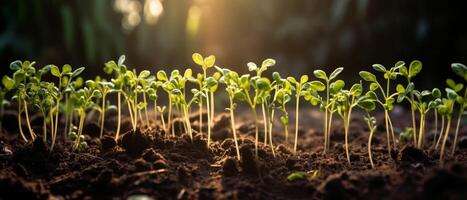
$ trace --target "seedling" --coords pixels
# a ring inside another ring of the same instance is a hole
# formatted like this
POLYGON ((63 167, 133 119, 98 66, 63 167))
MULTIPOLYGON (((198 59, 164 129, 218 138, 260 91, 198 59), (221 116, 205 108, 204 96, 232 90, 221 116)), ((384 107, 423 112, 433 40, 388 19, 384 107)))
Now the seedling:
MULTIPOLYGON (((276 62, 274 59, 268 58, 263 61, 260 68, 255 63, 251 62, 247 63, 248 70, 252 72, 256 73, 256 75, 252 77, 250 83, 254 90, 254 95, 251 108, 255 110, 254 114, 256 114, 256 109, 256 105, 261 104, 262 113, 263 117, 264 133, 264 143, 267 144, 268 132, 268 122, 266 110, 266 98, 268 98, 271 89, 271 85, 270 81, 266 78, 262 78, 262 73, 266 71, 270 67, 274 66, 276 62)), ((256 141, 258 140, 258 127, 256 127, 256 141)), ((257 150, 257 141, 255 143, 257 150)), ((258 126, 258 123, 255 124, 258 126)))
POLYGON ((287 80, 289 81, 293 88, 292 88, 295 92, 295 130, 294 145, 293 154, 296 155, 297 150, 298 136, 299 112, 300 98, 305 95, 307 89, 309 88, 308 77, 307 75, 302 75, 299 81, 298 81, 293 77, 288 77, 287 80))
POLYGON ((367 147, 368 148, 368 152, 370 163, 373 169, 375 168, 374 163, 372 157, 371 147, 372 139, 374 133, 377 127, 376 122, 376 118, 372 116, 367 112, 366 117, 365 115, 364 119, 366 122, 370 132, 369 135, 367 147))
MULTIPOLYGON (((198 65, 202 67, 203 73, 203 82, 206 81, 207 77, 207 69, 213 67, 215 63, 215 56, 213 55, 203 58, 203 56, 202 55, 198 53, 194 53, 192 56, 193 61, 198 65)), ((211 130, 212 124, 211 117, 212 113, 210 112, 210 108, 212 107, 210 99, 210 95, 205 95, 206 103, 206 107, 208 115, 207 114, 208 120, 208 146, 209 146, 211 135, 211 130)), ((207 85, 205 82, 203 85, 204 88, 201 91, 206 91, 204 90, 211 92, 210 89, 205 88, 207 85)), ((202 108, 200 108, 200 113, 202 113, 202 108)), ((215 91, 213 89, 212 93, 215 91)))
POLYGON ((325 111, 324 122, 324 126, 323 130, 324 134, 324 146, 323 153, 325 154, 330 145, 330 135, 332 119, 334 107, 334 102, 331 101, 331 96, 339 91, 334 89, 341 89, 345 83, 341 80, 332 81, 337 78, 337 76, 343 71, 343 67, 339 67, 334 70, 329 76, 322 70, 316 70, 313 72, 315 77, 324 81, 324 83, 317 81, 313 82, 314 89, 317 91, 321 91, 326 90, 325 100, 321 99, 323 98, 314 99, 319 101, 321 109, 325 111), (334 86, 335 87, 331 87, 331 85, 334 86))
POLYGON ((6 75, 2 77, 2 83, 7 90, 13 92, 12 100, 16 100, 18 103, 18 125, 20 134, 24 141, 29 142, 25 135, 22 129, 22 120, 21 115, 23 111, 25 112, 26 120, 30 135, 30 136, 33 141, 36 137, 36 135, 33 131, 30 124, 27 101, 29 97, 28 98, 27 89, 28 91, 27 85, 30 81, 30 77, 34 77, 36 74, 36 70, 34 67, 35 62, 24 61, 24 62, 19 61, 15 61, 10 64, 10 69, 14 71, 12 79, 6 75))
POLYGON ((114 78, 111 79, 111 81, 114 85, 114 90, 117 94, 117 108, 118 112, 117 123, 117 129, 115 135, 115 140, 118 141, 119 136, 120 132, 122 115, 121 110, 122 112, 121 97, 122 91, 125 79, 125 75, 127 71, 127 69, 125 65, 124 64, 125 59, 125 55, 121 55, 118 60, 118 64, 114 61, 109 61, 105 64, 104 68, 104 72, 107 74, 114 74, 114 78))
MULTIPOLYGON (((274 108, 276 108, 284 114, 279 118, 281 122, 284 126, 285 145, 287 146, 289 138, 289 131, 288 133, 289 125, 289 116, 286 108, 286 104, 291 101, 292 89, 290 82, 285 79, 281 78, 279 73, 278 72, 274 72, 273 74, 275 94, 273 100, 274 104, 273 102, 272 116, 271 118, 273 119, 274 112, 274 108)), ((270 127, 272 131, 272 124, 273 120, 270 120, 270 127)))
POLYGON ((319 175, 319 171, 317 170, 312 170, 308 172, 301 172, 303 171, 295 172, 294 172, 287 176, 287 180, 290 182, 297 180, 306 179, 314 179, 318 177, 319 175))
MULTIPOLYGON (((456 100, 460 107, 460 109, 457 117, 456 128, 455 132, 454 141, 451 154, 454 155, 457 144, 458 133, 459 131, 462 118, 464 111, 467 106, 467 86, 464 90, 464 95, 462 96, 457 96, 456 100)), ((467 80, 467 67, 464 65, 460 63, 453 63, 451 66, 452 70, 459 76, 463 78, 465 83, 467 80)), ((451 83, 451 89, 453 86, 455 90, 456 88, 456 92, 460 92, 460 86, 457 85, 459 84, 452 84, 452 81, 451 83)))
MULTIPOLYGON (((148 88, 147 87, 146 92, 148 95, 149 99, 153 101, 154 107, 154 112, 155 120, 157 123, 157 114, 159 110, 158 109, 157 101, 159 96, 158 96, 157 92, 159 87, 161 87, 162 83, 163 82, 152 80, 148 88)), ((163 125, 163 126, 165 130, 165 122, 163 125)), ((160 120, 164 120, 163 118, 160 120)))
MULTIPOLYGON (((450 88, 446 88, 447 98, 443 98, 441 103, 438 108, 438 112, 442 115, 447 119, 447 123, 446 123, 444 135, 440 135, 440 137, 444 137, 443 138, 440 155, 440 160, 442 164, 444 160, 444 152, 445 146, 450 130, 452 119, 452 115, 454 106, 456 99, 458 96, 456 92, 450 88)), ((459 89, 462 90, 462 88, 459 89)))
MULTIPOLYGON (((95 98, 99 98, 103 97, 99 90, 94 89, 90 89, 89 86, 92 86, 93 82, 91 81, 87 81, 86 85, 88 86, 82 89, 78 90, 72 97, 74 106, 78 114, 79 118, 79 120, 77 132, 77 137, 74 141, 73 150, 81 150, 82 140, 82 133, 84 125, 86 114, 86 110, 90 108, 94 107, 94 103, 93 99, 95 98)), ((73 140, 73 137, 69 139, 73 140)))
POLYGON ((236 147, 237 159, 240 160, 240 155, 237 138, 236 132, 235 119, 234 112, 236 104, 235 104, 234 100, 247 101, 251 101, 251 100, 244 91, 244 87, 248 87, 249 80, 248 82, 248 76, 239 77, 237 73, 228 69, 224 68, 220 68, 216 66, 216 68, 222 75, 219 82, 226 85, 226 91, 229 97, 229 108, 225 109, 230 112, 231 123, 231 127, 233 135, 234 141, 236 147), (244 86, 242 89, 242 83, 244 86))
POLYGON ((391 80, 395 80, 400 73, 398 72, 400 68, 404 66, 404 62, 398 61, 393 68, 387 69, 383 66, 379 64, 374 64, 373 67, 376 71, 384 73, 384 79, 386 79, 386 89, 383 89, 382 85, 378 81, 375 75, 367 71, 360 71, 359 74, 362 79, 371 83, 370 88, 371 91, 379 90, 381 94, 382 98, 376 101, 382 106, 384 110, 385 120, 385 126, 387 135, 388 151, 389 156, 391 152, 391 143, 390 132, 391 132, 394 148, 396 145, 396 140, 394 135, 394 131, 389 113, 393 109, 393 105, 395 101, 395 97, 399 93, 391 93, 391 80))
MULTIPOLYGON (((419 60, 415 60, 410 63, 409 69, 406 68, 408 67, 402 66, 399 70, 401 75, 405 77, 408 85, 412 85, 411 87, 413 88, 414 83, 412 82, 412 78, 416 76, 417 74, 421 72, 422 68, 422 64, 419 60)), ((414 103, 410 103, 411 105, 412 125, 413 132, 416 133, 417 131, 415 116, 415 112, 416 108, 414 103)), ((415 102, 413 90, 409 90, 406 95, 409 102, 415 102)), ((414 146, 418 145, 417 144, 417 137, 414 133, 413 138, 414 146)))
MULTIPOLYGON (((408 100, 414 109, 418 110, 420 116, 419 131, 418 135, 416 134, 415 129, 412 128, 413 133, 412 138, 418 138, 416 145, 416 147, 421 149, 422 147, 423 138, 425 130, 425 126, 426 116, 430 110, 436 108, 441 102, 441 100, 437 98, 430 100, 424 100, 428 97, 433 96, 438 96, 436 95, 432 95, 432 91, 425 90, 421 92, 413 89, 413 83, 411 87, 410 84, 407 90, 402 85, 398 85, 396 89, 399 94, 398 101, 399 103, 405 98, 408 100), (413 100, 411 96, 415 97, 413 100)), ((434 89, 435 93, 438 92, 434 89)))
POLYGON ((60 111, 60 107, 59 107, 64 97, 65 91, 69 86, 72 80, 78 76, 83 72, 85 68, 83 67, 77 68, 77 69, 73 71, 71 66, 67 64, 66 64, 62 66, 62 70, 60 71, 58 67, 54 65, 50 65, 50 71, 52 75, 58 78, 58 87, 57 85, 58 90, 57 95, 54 97, 56 102, 55 105, 56 106, 54 110, 55 118, 53 124, 54 124, 54 128, 52 130, 52 141, 51 150, 53 150, 55 142, 58 129, 58 119, 60 111))
POLYGON ((86 83, 92 88, 97 90, 101 93, 102 97, 100 99, 101 103, 97 102, 94 104, 99 112, 100 113, 99 117, 100 127, 100 131, 99 138, 102 138, 104 129, 105 115, 106 110, 109 108, 109 103, 106 98, 108 94, 114 91, 114 84, 105 80, 101 80, 98 76, 95 81, 90 82, 86 83))

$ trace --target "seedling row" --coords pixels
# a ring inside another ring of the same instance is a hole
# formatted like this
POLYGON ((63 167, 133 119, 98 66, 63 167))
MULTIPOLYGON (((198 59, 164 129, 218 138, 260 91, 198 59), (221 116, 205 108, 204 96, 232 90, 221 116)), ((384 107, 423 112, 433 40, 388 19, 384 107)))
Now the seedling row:
POLYGON ((239 103, 246 103, 253 117, 255 128, 255 153, 258 157, 259 129, 263 130, 262 142, 269 147, 275 157, 275 143, 272 136, 274 119, 278 117, 283 126, 284 142, 296 155, 300 121, 299 114, 301 101, 306 101, 312 106, 318 106, 323 113, 323 154, 329 151, 333 118, 340 118, 344 126, 344 146, 348 164, 352 164, 349 153, 349 133, 352 114, 357 108, 365 113, 364 118, 369 130, 368 145, 368 156, 372 167, 374 167, 371 150, 372 139, 379 123, 385 128, 388 155, 401 142, 411 143, 415 147, 421 149, 430 146, 440 151, 440 163, 444 161, 447 137, 453 132, 454 139, 449 153, 455 154, 458 135, 464 111, 467 105, 466 97, 467 89, 463 86, 467 78, 467 66, 456 62, 451 65, 452 71, 463 79, 463 83, 457 83, 452 79, 446 79, 447 87, 443 89, 419 90, 412 79, 422 71, 422 62, 415 60, 408 65, 400 60, 390 69, 378 64, 372 65, 372 71, 359 71, 360 80, 356 83, 346 83, 338 77, 345 68, 336 68, 330 75, 321 70, 314 70, 312 79, 306 75, 298 77, 283 77, 276 71, 269 77, 263 73, 276 65, 275 59, 267 59, 259 64, 251 62, 246 65, 251 73, 242 74, 227 68, 222 68, 215 65, 215 55, 204 57, 196 52, 192 57, 193 61, 202 69, 202 73, 194 74, 191 68, 181 71, 177 69, 170 72, 161 70, 153 74, 147 70, 138 72, 134 69, 130 69, 124 64, 125 56, 121 56, 118 60, 105 63, 103 71, 112 77, 109 81, 98 76, 92 80, 83 80, 79 75, 84 71, 84 67, 73 69, 71 65, 56 66, 51 64, 37 69, 34 62, 24 61, 15 61, 10 64, 12 75, 3 76, 0 89, 1 115, 5 104, 15 101, 18 113, 17 118, 20 137, 26 142, 34 141, 41 134, 44 141, 50 143, 50 150, 53 151, 57 139, 59 119, 63 119, 67 138, 72 141, 72 150, 79 151, 88 148, 83 133, 86 116, 96 111, 99 115, 100 137, 103 136, 107 109, 117 109, 117 125, 114 131, 114 138, 117 142, 121 132, 123 112, 124 108, 129 115, 133 133, 142 125, 150 125, 150 109, 155 113, 155 121, 159 121, 166 136, 176 136, 174 125, 175 116, 182 121, 183 130, 193 141, 194 131, 207 135, 207 146, 210 147, 215 111, 215 93, 227 95, 229 103, 226 109, 230 115, 232 135, 235 144, 237 158, 241 159, 236 130, 235 111, 239 103), (408 104, 411 112, 411 123, 399 136, 395 133, 391 116, 395 104, 408 104), (426 122, 429 115, 434 116, 435 134, 433 141, 426 141, 426 122), (39 113, 43 119, 42 132, 38 133, 32 129, 30 117, 32 113, 39 113), (194 130, 189 114, 194 111, 199 111, 199 130, 194 130), (293 107, 295 116, 292 129, 294 132, 290 135, 289 107, 293 107), (384 121, 378 123, 374 116, 377 109, 384 111, 384 121), (167 98, 167 105, 158 104, 163 93, 167 98), (54 81, 44 81, 42 76, 52 74, 54 81), (116 105, 110 105, 109 93, 115 98, 116 105), (206 133, 203 132, 203 123, 207 123, 206 133), (26 124, 27 130, 23 130, 23 120, 26 124), (397 80, 406 84, 393 84, 397 80), (293 139, 293 144, 288 144, 289 139, 293 139))

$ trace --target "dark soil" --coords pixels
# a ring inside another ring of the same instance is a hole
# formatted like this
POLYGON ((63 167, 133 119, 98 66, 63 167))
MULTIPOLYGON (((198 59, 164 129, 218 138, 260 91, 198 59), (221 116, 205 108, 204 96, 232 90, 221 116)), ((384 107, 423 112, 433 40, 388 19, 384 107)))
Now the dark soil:
MULTIPOLYGON (((207 147, 206 132, 198 134, 197 117, 191 117, 195 131, 192 140, 188 135, 178 132, 179 124, 175 126, 177 136, 168 135, 154 122, 149 126, 143 125, 135 132, 129 131, 122 134, 117 143, 111 135, 115 129, 115 118, 106 120, 106 136, 98 140, 99 127, 91 123, 84 129, 89 147, 81 152, 71 152, 70 142, 61 137, 54 150, 50 152, 49 145, 43 142, 41 138, 30 144, 26 144, 16 135, 18 127, 11 123, 5 123, 0 138, 0 199, 126 199, 130 197, 148 197, 152 199, 467 199, 467 148, 466 129, 461 130, 458 148, 454 155, 450 157, 451 145, 447 146, 448 155, 443 166, 438 161, 439 153, 432 148, 433 132, 431 126, 427 127, 425 147, 422 151, 407 144, 399 144, 388 156, 384 126, 379 128, 372 143, 373 157, 377 169, 372 169, 368 158, 367 147, 368 130, 358 115, 352 121, 350 136, 351 165, 347 164, 343 141, 342 123, 337 119, 333 122, 331 150, 325 155, 322 154, 323 137, 321 132, 322 126, 319 114, 312 110, 302 112, 299 133, 299 151, 297 155, 292 154, 292 141, 294 130, 290 130, 290 141, 285 142, 280 123, 274 125, 275 158, 272 153, 271 148, 261 143, 256 158, 254 142, 254 128, 251 118, 247 114, 237 117, 241 159, 237 160, 235 146, 231 136, 229 115, 218 114, 213 130, 213 142, 207 147), (288 182, 287 176, 294 172, 310 172, 318 169, 318 176, 288 182)), ((396 130, 402 130, 410 116, 404 113, 393 113, 396 130)), ((4 119, 15 123, 15 114, 8 111, 4 119)), ((123 130, 128 130, 132 127, 124 119, 123 130)), ((39 126, 36 132, 41 133, 39 126)), ((379 115, 377 120, 382 121, 379 115)))

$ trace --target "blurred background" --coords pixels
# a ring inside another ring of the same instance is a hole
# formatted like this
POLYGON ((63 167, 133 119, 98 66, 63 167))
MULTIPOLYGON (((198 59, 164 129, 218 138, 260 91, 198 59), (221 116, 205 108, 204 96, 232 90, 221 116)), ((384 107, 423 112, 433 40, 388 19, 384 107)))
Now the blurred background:
POLYGON ((0 63, 0 74, 9 73, 8 64, 15 60, 36 60, 39 66, 51 63, 59 65, 67 63, 87 67, 85 77, 103 74, 102 67, 107 60, 116 59, 122 54, 127 54, 127 65, 133 68, 151 70, 195 67, 191 59, 192 52, 199 52, 204 55, 213 54, 217 56, 217 65, 246 72, 246 63, 250 61, 259 62, 268 57, 275 58, 278 64, 272 70, 281 72, 285 76, 307 74, 318 68, 330 71, 337 67, 345 67, 344 79, 351 81, 358 80, 358 70, 370 69, 372 63, 380 63, 388 67, 400 60, 408 62, 419 58, 424 64, 424 69, 416 80, 419 87, 444 86, 444 78, 451 77, 450 62, 467 62, 466 1, 412 1, 402 0, 380 1, 358 0, 162 0, 4 0, 0 4, 0 63))

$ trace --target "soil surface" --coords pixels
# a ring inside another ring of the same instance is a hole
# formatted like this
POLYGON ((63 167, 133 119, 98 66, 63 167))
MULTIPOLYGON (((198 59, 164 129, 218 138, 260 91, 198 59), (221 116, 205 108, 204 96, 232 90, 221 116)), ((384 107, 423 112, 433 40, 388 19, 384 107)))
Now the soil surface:
MULTIPOLYGON (((247 112, 236 116, 241 158, 237 160, 235 147, 231 132, 229 114, 217 113, 212 137, 214 141, 207 147, 206 126, 201 135, 196 130, 192 139, 179 131, 182 127, 179 121, 174 122, 176 137, 164 132, 159 124, 151 120, 149 127, 143 120, 136 132, 128 131, 132 127, 128 119, 123 120, 122 130, 126 131, 117 142, 112 140, 117 120, 109 117, 106 121, 106 135, 98 140, 99 126, 89 119, 84 130, 89 147, 81 152, 73 152, 69 141, 61 135, 55 149, 51 153, 41 138, 27 145, 17 136, 16 113, 7 110, 2 120, 3 124, 0 140, 0 199, 126 199, 130 198, 163 199, 431 199, 467 199, 467 129, 460 130, 460 140, 455 154, 451 156, 451 139, 446 148, 448 155, 443 166, 439 163, 439 153, 433 149, 434 126, 430 118, 426 131, 425 149, 421 150, 414 148, 409 144, 399 143, 389 156, 386 144, 386 134, 381 116, 376 116, 380 125, 375 134, 372 144, 373 157, 376 169, 371 168, 367 153, 368 130, 361 116, 355 115, 352 120, 349 137, 351 165, 347 163, 343 142, 344 138, 341 120, 337 116, 333 122, 330 151, 323 155, 322 115, 314 110, 302 110, 300 116, 298 155, 292 155, 294 129, 290 128, 290 141, 284 142, 283 126, 276 122, 273 127, 275 158, 270 147, 260 143, 257 157, 255 156, 254 135, 254 124, 247 112), (286 179, 292 172, 309 172, 310 176, 292 181, 286 179), (315 176, 310 175, 318 170, 315 176)), ((397 134, 410 123, 410 114, 396 108, 392 115, 397 134)), ((32 116, 31 119, 37 133, 41 133, 41 118, 32 116)), ((199 129, 198 116, 195 112, 191 118, 194 130, 199 129)), ((260 135, 264 134, 260 125, 260 135)), ((110 113, 106 116, 115 116, 110 113)))

